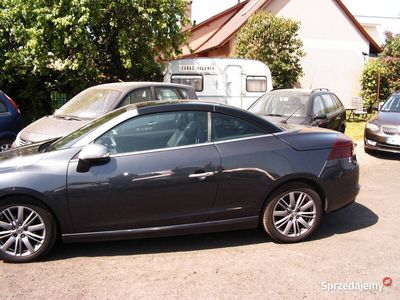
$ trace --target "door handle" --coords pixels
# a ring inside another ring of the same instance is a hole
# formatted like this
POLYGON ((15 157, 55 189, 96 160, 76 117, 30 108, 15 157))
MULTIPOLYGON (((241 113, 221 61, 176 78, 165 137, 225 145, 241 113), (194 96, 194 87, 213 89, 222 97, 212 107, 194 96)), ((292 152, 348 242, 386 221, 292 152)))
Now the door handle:
POLYGON ((212 176, 214 175, 214 172, 205 172, 203 173, 194 173, 189 175, 189 178, 200 178, 200 179, 212 176))

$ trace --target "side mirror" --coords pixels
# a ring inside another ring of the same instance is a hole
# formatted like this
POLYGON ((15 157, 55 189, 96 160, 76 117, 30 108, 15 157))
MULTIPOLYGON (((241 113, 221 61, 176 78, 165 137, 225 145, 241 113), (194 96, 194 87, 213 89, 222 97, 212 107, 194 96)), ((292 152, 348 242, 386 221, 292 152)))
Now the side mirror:
POLYGON ((384 102, 380 102, 378 106, 378 111, 382 111, 381 110, 384 104, 384 102))
POLYGON ((89 144, 82 148, 82 149, 78 156, 78 160, 77 171, 80 172, 85 172, 89 171, 90 167, 97 164, 97 165, 107 163, 109 160, 109 151, 107 147, 103 145, 97 144, 89 144))
POLYGON ((326 128, 328 124, 328 118, 326 114, 319 114, 315 116, 313 120, 312 126, 314 126, 326 128))
POLYGON ((319 114, 315 116, 314 119, 315 120, 326 120, 327 119, 327 115, 325 114, 319 114))

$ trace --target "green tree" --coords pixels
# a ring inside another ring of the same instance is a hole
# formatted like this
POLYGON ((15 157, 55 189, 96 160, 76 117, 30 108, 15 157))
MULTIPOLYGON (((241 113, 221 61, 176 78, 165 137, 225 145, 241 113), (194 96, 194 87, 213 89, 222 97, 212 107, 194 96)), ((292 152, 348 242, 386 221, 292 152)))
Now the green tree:
POLYGON ((169 59, 180 52, 180 46, 185 40, 186 36, 181 33, 181 27, 187 23, 184 0, 110 0, 106 1, 90 0, 0 0, 0 84, 0 88, 15 98, 25 109, 25 113, 29 111, 36 117, 51 111, 50 98, 51 91, 67 92, 70 96, 91 85, 105 82, 158 79, 160 75, 161 62, 169 59))
POLYGON ((303 44, 301 39, 298 36, 298 31, 300 27, 300 23, 289 19, 268 14, 264 11, 260 11, 251 17, 238 33, 236 42, 235 57, 248 58, 259 60, 267 64, 271 71, 272 75, 274 88, 289 88, 294 86, 297 82, 300 76, 303 74, 300 59, 305 55, 301 49, 303 44))
POLYGON ((364 99, 366 106, 371 110, 374 104, 385 99, 394 92, 400 89, 400 34, 395 35, 387 31, 385 42, 383 46, 383 50, 376 59, 371 59, 365 66, 362 74, 361 81, 362 90, 361 94, 364 99))

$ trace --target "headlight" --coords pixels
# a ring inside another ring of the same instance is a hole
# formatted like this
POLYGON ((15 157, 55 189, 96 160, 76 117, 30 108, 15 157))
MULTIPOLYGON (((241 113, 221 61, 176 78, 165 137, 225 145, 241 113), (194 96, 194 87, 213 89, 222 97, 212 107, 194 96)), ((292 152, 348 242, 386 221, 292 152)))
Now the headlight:
POLYGON ((380 127, 379 126, 372 123, 367 123, 366 125, 366 129, 367 128, 372 131, 376 132, 380 130, 380 127))

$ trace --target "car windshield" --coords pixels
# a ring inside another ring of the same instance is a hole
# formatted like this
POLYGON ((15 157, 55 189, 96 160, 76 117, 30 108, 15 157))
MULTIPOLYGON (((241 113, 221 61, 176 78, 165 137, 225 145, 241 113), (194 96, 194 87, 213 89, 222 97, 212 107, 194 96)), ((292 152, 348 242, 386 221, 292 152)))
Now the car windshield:
POLYGON ((289 94, 282 95, 274 94, 265 94, 258 99, 248 110, 256 114, 267 116, 290 117, 290 116, 302 118, 305 118, 307 114, 309 102, 309 95, 289 94))
POLYGON ((110 111, 111 107, 115 102, 119 96, 120 92, 116 90, 110 89, 91 88, 83 91, 74 97, 59 109, 58 109, 54 115, 57 117, 67 118, 94 119, 101 116, 110 111))
POLYGON ((381 110, 381 111, 388 112, 400 112, 400 96, 391 96, 384 104, 381 110))
POLYGON ((126 107, 118 109, 107 114, 87 124, 79 129, 49 145, 44 151, 50 151, 64 149, 71 147, 75 143, 83 137, 88 134, 93 130, 119 115, 120 115, 127 111, 126 107))

